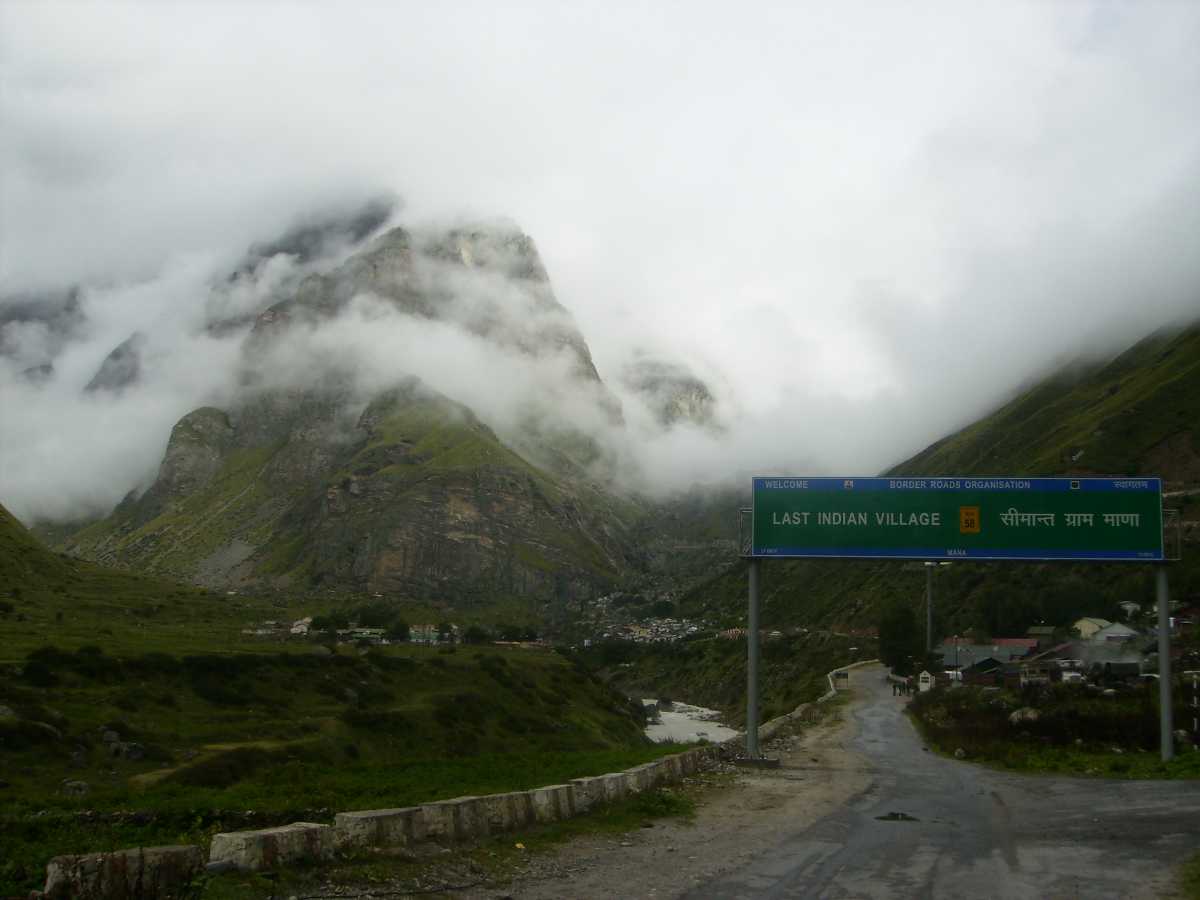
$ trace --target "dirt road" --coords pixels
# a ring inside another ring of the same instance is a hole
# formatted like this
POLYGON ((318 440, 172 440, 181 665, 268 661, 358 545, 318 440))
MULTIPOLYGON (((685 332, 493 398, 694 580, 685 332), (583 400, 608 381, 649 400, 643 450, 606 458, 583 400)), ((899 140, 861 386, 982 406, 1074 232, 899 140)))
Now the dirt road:
POLYGON ((742 770, 733 785, 704 804, 691 824, 667 822, 620 837, 591 837, 530 861, 528 870, 509 886, 463 896, 528 900, 559 898, 839 898, 1162 898, 1172 896, 1172 868, 1200 847, 1200 783, 1017 776, 937 756, 924 749, 910 721, 902 713, 906 698, 893 697, 879 668, 855 672, 855 700, 836 724, 817 727, 767 751, 782 758, 779 770, 742 770))
POLYGON ((832 814, 869 786, 868 759, 848 748, 857 728, 852 717, 845 714, 828 723, 806 728, 799 736, 784 738, 764 747, 767 754, 782 759, 779 770, 738 770, 733 784, 711 794, 690 823, 667 820, 619 837, 597 836, 577 840, 554 853, 533 859, 525 873, 508 887, 463 895, 472 898, 512 897, 518 900, 586 900, 622 897, 675 898, 736 871, 779 842, 781 834, 798 832, 832 814))

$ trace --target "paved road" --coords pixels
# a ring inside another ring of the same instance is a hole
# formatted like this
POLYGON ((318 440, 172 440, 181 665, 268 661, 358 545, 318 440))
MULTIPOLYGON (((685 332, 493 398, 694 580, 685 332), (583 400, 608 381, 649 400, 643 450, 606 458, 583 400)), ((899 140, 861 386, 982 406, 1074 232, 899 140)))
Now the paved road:
POLYGON ((878 669, 855 684, 861 701, 851 709, 858 728, 850 748, 866 758, 872 774, 870 786, 841 810, 793 833, 780 832, 776 843, 747 864, 684 895, 695 900, 721 898, 1022 898, 1161 898, 1167 890, 1168 869, 1200 848, 1200 785, 1195 782, 1149 782, 1017 776, 943 758, 923 750, 917 733, 902 711, 906 698, 894 698, 878 669))

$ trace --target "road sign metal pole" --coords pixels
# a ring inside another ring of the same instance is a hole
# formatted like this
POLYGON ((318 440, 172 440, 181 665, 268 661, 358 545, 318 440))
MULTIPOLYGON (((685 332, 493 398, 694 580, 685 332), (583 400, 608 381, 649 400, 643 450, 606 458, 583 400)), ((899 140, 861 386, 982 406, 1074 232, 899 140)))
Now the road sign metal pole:
POLYGON ((759 572, 760 560, 752 557, 749 561, 749 606, 747 636, 748 648, 746 742, 747 757, 754 759, 759 757, 758 729, 759 689, 758 671, 759 667, 759 572))
POLYGON ((935 564, 931 562, 925 562, 926 572, 926 652, 928 656, 932 651, 932 623, 933 569, 935 564))
POLYGON ((1156 570, 1156 589, 1158 605, 1158 640, 1161 760, 1165 762, 1170 760, 1174 757, 1173 736, 1171 671, 1170 665, 1168 591, 1167 569, 1165 565, 1157 565, 1156 570))
POLYGON ((1200 675, 1193 671, 1192 676, 1193 697, 1192 695, 1193 723, 1193 742, 1200 741, 1200 675))

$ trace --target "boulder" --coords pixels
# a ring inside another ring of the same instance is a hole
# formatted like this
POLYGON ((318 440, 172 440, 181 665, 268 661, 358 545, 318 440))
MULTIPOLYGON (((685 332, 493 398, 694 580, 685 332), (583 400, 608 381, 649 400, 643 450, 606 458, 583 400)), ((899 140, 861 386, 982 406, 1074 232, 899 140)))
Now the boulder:
POLYGON ((119 741, 108 744, 109 750, 112 757, 134 761, 142 760, 145 756, 145 750, 144 746, 136 742, 124 742, 119 741))
POLYGON ((65 779, 61 784, 60 792, 66 796, 73 797, 82 797, 90 793, 90 785, 86 781, 65 779))
POLYGON ((1037 709, 1030 707, 1023 707, 1010 714, 1009 719, 1010 724, 1017 725, 1028 722, 1037 722, 1041 715, 1037 709))

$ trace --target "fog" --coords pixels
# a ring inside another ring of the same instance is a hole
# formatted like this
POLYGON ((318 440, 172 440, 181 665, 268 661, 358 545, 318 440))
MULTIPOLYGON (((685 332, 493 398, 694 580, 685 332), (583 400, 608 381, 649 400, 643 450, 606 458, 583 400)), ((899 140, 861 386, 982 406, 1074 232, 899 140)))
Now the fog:
POLYGON ((373 197, 399 198, 389 221, 421 233, 453 222, 510 219, 535 240, 556 298, 570 313, 552 324, 580 329, 607 390, 622 402, 623 426, 603 415, 603 391, 573 378, 570 353, 536 355, 470 331, 470 319, 502 309, 518 334, 545 313, 492 276, 443 274, 457 297, 454 314, 437 322, 405 315, 366 295, 318 328, 300 328, 256 363, 282 384, 312 376, 317 360, 351 360, 363 396, 410 372, 472 410, 512 442, 533 416, 547 416, 602 439, 627 487, 658 491, 767 473, 859 474, 881 470, 991 409, 1036 375, 1082 354, 1104 356, 1165 325, 1200 318, 1200 54, 1200 7, 1190 3, 822 4, 774 5, 494 4, 57 4, 0 2, 0 296, 46 306, 77 286, 78 310, 68 333, 28 318, 0 329, 0 501, 25 520, 96 516, 153 477, 174 423, 196 405, 236 403, 250 316, 352 252, 343 232, 311 254, 245 255, 301 224, 349 214, 373 197), (663 426, 619 375, 639 352, 685 367, 709 385, 721 427, 663 426), (137 331, 146 337, 138 380, 119 391, 85 391, 107 354, 137 331), (36 379, 23 372, 51 361, 54 369, 36 379))

